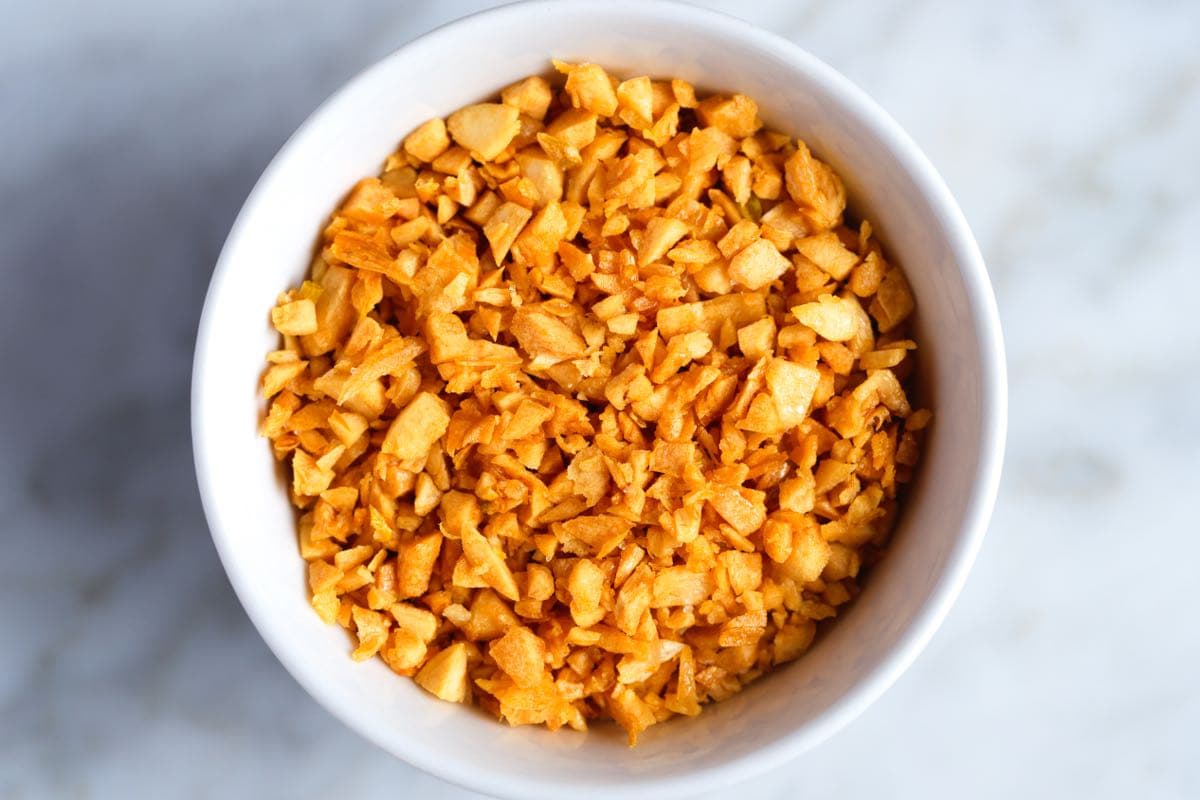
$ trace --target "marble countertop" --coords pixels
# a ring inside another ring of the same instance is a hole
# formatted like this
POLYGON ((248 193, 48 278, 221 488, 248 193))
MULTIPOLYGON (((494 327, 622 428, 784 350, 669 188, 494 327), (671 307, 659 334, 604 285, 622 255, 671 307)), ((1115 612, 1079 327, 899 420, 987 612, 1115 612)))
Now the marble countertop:
MULTIPOLYGON (((1005 479, 989 538, 962 597, 928 650, 882 700, 816 752, 739 790, 756 798, 823 797, 1200 797, 1200 627, 1191 616, 1200 550, 1195 504, 1200 491, 1200 262, 1194 242, 1200 218, 1200 5, 1187 3, 789 2, 712 3, 793 39, 857 81, 906 127, 943 173, 971 221, 992 272, 1007 337, 1011 382, 1011 431, 1005 479)), ((0 578, 0 797, 467 797, 364 743, 311 700, 273 659, 233 597, 208 536, 193 481, 188 424, 188 385, 193 337, 210 268, 236 211, 269 157, 315 105, 355 72, 417 34, 485 2, 136 2, 100 5, 26 3, 0 27, 0 261, 0 529, 5 545, 0 578)))

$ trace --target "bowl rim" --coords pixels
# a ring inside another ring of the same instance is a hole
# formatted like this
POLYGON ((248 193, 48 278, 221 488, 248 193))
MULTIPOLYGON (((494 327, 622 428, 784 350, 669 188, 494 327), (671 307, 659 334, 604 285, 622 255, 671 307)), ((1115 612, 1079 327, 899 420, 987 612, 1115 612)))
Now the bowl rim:
POLYGON ((518 15, 579 12, 681 19, 721 31, 720 35, 737 38, 790 64, 839 100, 905 168, 944 227, 944 237, 962 276, 981 353, 982 419, 976 475, 957 536, 935 584, 896 645, 870 673, 818 715, 799 723, 765 748, 726 762, 719 762, 683 776, 649 777, 619 786, 625 796, 671 796, 725 787, 779 767, 825 740, 856 718, 903 674, 931 639, 959 594, 981 546, 998 492, 1006 442, 1008 405, 1006 364, 999 314, 983 258, 963 214, 939 173, 900 125, 871 98, 847 78, 797 44, 736 17, 672 0, 593 0, 520 0, 451 20, 403 44, 354 75, 321 103, 282 145, 254 185, 232 225, 212 273, 198 328, 191 381, 191 422, 194 463, 202 506, 214 544, 234 591, 255 628, 285 669, 317 702, 349 728, 387 752, 428 773, 463 788, 481 792, 501 792, 514 797, 552 797, 565 790, 583 798, 612 792, 614 788, 534 776, 502 776, 477 768, 458 755, 433 760, 388 737, 343 706, 287 657, 282 634, 267 624, 264 612, 233 566, 233 537, 221 526, 215 510, 219 503, 211 477, 217 463, 210 451, 201 389, 214 320, 214 299, 232 276, 232 255, 262 203, 262 195, 310 129, 356 87, 411 50, 457 36, 463 29, 518 15))

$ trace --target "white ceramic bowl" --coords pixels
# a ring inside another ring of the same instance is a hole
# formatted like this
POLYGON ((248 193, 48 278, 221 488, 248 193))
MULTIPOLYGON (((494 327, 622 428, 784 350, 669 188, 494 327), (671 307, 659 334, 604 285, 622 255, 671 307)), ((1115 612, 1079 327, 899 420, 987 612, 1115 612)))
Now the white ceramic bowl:
POLYGON ((675 795, 713 789, 778 766, 831 735, 878 697, 917 656, 956 597, 980 545, 997 490, 1006 424, 1005 369, 997 314, 984 265, 963 216, 936 171, 892 119, 838 73, 790 43, 730 17, 670 2, 529 2, 470 16, 416 39, 358 76, 314 113, 273 160, 243 207, 216 266, 200 326, 193 375, 193 434, 199 486, 214 540, 233 586, 251 619, 283 664, 318 701, 362 736, 423 770, 478 791, 519 798, 675 795), (255 433, 262 407, 256 391, 265 353, 277 345, 267 313, 279 291, 302 280, 322 222, 357 178, 378 173, 383 157, 418 123, 488 97, 513 80, 546 70, 551 57, 599 62, 617 74, 681 77, 706 90, 740 91, 754 97, 771 127, 800 136, 845 178, 853 205, 875 224, 892 257, 905 268, 918 299, 921 364, 928 399, 936 411, 921 470, 887 559, 869 575, 863 595, 805 657, 694 718, 652 727, 633 751, 613 726, 596 726, 587 734, 507 727, 473 709, 439 702, 377 662, 353 663, 344 631, 321 623, 308 605, 303 566, 297 551, 294 518, 267 444, 255 433))

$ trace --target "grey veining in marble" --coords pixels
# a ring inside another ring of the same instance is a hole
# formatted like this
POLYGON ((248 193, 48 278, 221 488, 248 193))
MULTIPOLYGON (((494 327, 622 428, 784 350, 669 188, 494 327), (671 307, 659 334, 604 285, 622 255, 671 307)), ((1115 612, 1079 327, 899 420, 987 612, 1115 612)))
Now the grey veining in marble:
MULTIPOLYGON (((1200 5, 1189 3, 784 2, 716 4, 795 40, 857 81, 899 119, 943 172, 974 227, 994 277, 1010 353, 1012 416, 1006 477, 990 536, 963 596, 927 652, 885 697, 839 736, 801 760, 746 787, 756 797, 1054 797, 1200 797, 1200 627, 1195 620, 1200 450, 1200 258, 1200 5)), ((0 474, 0 797, 465 797, 361 742, 304 694, 267 651, 233 598, 206 532, 192 478, 187 399, 192 340, 210 268, 238 207, 271 155, 318 102, 359 69, 426 29, 485 4, 470 2, 137 2, 119 4, 29 3, 9 9, 0 30, 0 474)))

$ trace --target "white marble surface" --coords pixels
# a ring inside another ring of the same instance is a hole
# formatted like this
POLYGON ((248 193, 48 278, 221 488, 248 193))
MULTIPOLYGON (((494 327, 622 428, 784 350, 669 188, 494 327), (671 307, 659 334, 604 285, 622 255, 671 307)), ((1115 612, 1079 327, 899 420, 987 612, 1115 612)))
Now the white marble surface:
MULTIPOLYGON (((1200 483, 1200 328, 1194 308, 1200 291, 1200 6, 1193 3, 788 2, 715 4, 792 38, 860 83, 904 124, 946 176, 977 233, 996 285, 1010 352, 1012 419, 1006 477, 991 533, 962 598, 926 653, 886 696, 848 729, 808 756, 739 790, 754 797, 1197 797, 1200 791, 1200 627, 1194 619, 1200 483)), ((0 535, 0 797, 466 797, 365 744, 310 700, 273 659, 234 600, 210 544, 192 481, 186 393, 193 335, 212 262, 238 207, 273 152, 316 104, 350 75, 419 32, 485 4, 465 2, 137 2, 117 4, 28 3, 8 11, 0 33, 0 369, 0 535)))

